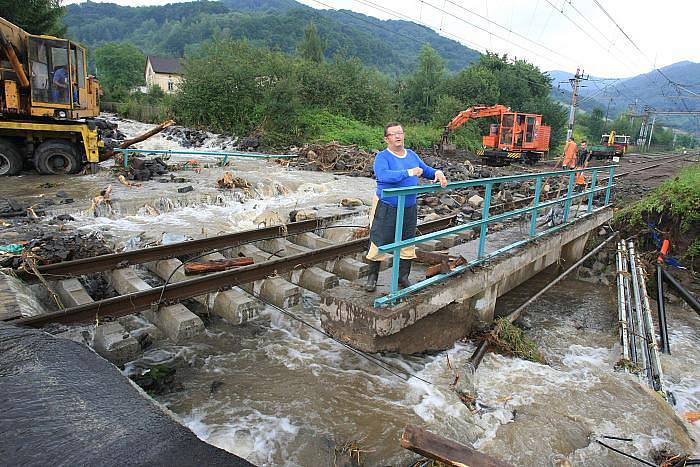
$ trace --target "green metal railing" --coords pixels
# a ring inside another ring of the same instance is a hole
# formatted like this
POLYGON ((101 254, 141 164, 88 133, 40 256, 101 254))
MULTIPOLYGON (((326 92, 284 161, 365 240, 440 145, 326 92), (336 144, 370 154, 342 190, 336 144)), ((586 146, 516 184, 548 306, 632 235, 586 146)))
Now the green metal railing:
POLYGON ((138 153, 156 154, 171 155, 186 155, 195 159, 199 156, 214 156, 223 157, 222 165, 226 165, 229 157, 240 157, 265 159, 288 158, 294 158, 299 156, 294 154, 269 154, 242 152, 220 151, 197 151, 175 150, 161 150, 147 149, 128 148, 124 149, 114 149, 114 151, 123 152, 124 167, 128 167, 129 154, 138 153))
POLYGON ((570 213, 572 200, 588 197, 586 216, 593 212, 593 197, 598 193, 605 192, 604 207, 609 205, 616 165, 573 170, 558 171, 471 180, 449 183, 445 189, 437 185, 429 185, 406 188, 386 189, 382 191, 382 198, 397 197, 397 207, 395 237, 394 243, 378 247, 380 252, 393 254, 393 263, 391 289, 390 294, 377 298, 374 303, 374 307, 381 307, 392 303, 403 297, 462 272, 487 260, 523 245, 537 238, 562 228, 570 223, 570 213), (405 196, 475 187, 484 186, 484 196, 481 219, 402 241, 405 196), (478 243, 477 258, 450 271, 433 276, 403 289, 398 288, 398 268, 401 249, 423 242, 475 228, 480 227, 478 243), (494 185, 517 181, 521 182, 535 179, 535 192, 532 205, 492 216, 490 214, 492 192, 494 185), (514 242, 487 254, 484 251, 489 224, 522 215, 529 213, 531 217, 528 237, 514 242), (540 209, 564 203, 563 222, 537 234, 537 214, 540 209), (565 196, 544 202, 540 202, 544 178, 568 176, 568 184, 565 196), (574 191, 576 173, 591 173, 590 185, 580 192, 574 191), (607 185, 597 187, 599 172, 607 172, 607 185))

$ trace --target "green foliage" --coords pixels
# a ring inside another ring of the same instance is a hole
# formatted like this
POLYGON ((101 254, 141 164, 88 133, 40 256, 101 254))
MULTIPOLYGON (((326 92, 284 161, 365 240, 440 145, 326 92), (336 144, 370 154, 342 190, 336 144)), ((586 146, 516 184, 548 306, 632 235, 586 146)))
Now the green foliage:
POLYGON ((545 358, 539 350, 534 342, 525 335, 522 329, 513 324, 506 318, 499 318, 495 323, 495 334, 491 339, 494 344, 502 350, 519 358, 539 363, 546 363, 545 358))
POLYGON ((469 107, 475 105, 494 105, 499 103, 500 93, 500 89, 494 72, 478 64, 475 64, 468 68, 464 69, 447 79, 446 88, 447 94, 459 100, 464 106, 469 107))
POLYGON ((201 44, 216 38, 245 39, 256 45, 292 54, 304 36, 304 31, 309 22, 314 24, 320 36, 326 39, 326 58, 340 53, 357 57, 364 65, 375 67, 391 75, 399 75, 414 66, 417 58, 416 41, 429 43, 446 59, 449 69, 455 71, 465 67, 480 55, 455 41, 442 37, 430 29, 405 21, 384 21, 352 12, 324 11, 314 9, 295 2, 278 1, 274 2, 236 1, 223 2, 201 1, 149 7, 124 7, 113 4, 92 2, 69 5, 66 20, 71 37, 90 46, 97 46, 107 42, 129 41, 148 54, 182 57, 191 46, 201 44))
POLYGON ((128 93, 131 89, 144 83, 144 74, 146 59, 143 53, 130 43, 108 43, 95 50, 94 59, 98 77, 108 99, 116 100, 128 93))
POLYGON ((303 41, 299 45, 299 53, 304 60, 306 60, 317 63, 323 62, 326 45, 319 35, 317 30, 313 22, 312 22, 305 28, 303 41))
POLYGON ((600 142, 603 133, 604 121, 604 111, 600 108, 596 107, 593 110, 588 120, 588 139, 591 143, 596 144, 600 142))
POLYGON ((326 110, 305 110, 300 121, 303 134, 308 142, 323 143, 334 141, 344 145, 356 144, 359 148, 369 151, 383 149, 385 145, 383 139, 383 126, 376 125, 372 126, 349 118, 333 114, 326 110))
POLYGON ((63 0, 0 0, 0 13, 3 18, 20 27, 31 34, 37 34, 50 35, 58 37, 65 37, 67 27, 62 22, 65 11, 65 7, 62 6, 63 0))
MULTIPOLYGON (((210 128, 214 131, 241 135, 257 132, 264 134, 267 144, 299 144, 307 136, 317 135, 308 113, 323 109, 327 111, 326 116, 332 115, 373 125, 382 123, 391 98, 387 78, 372 70, 366 70, 357 59, 345 59, 337 57, 333 62, 315 63, 254 46, 249 43, 223 39, 207 43, 186 60, 184 80, 176 97, 175 111, 178 121, 186 125, 210 128)), ((357 144, 370 144, 370 140, 364 139, 357 144)))
POLYGON ((666 181, 648 195, 639 201, 622 209, 615 217, 615 222, 619 224, 626 224, 632 227, 645 228, 648 220, 655 221, 659 214, 667 212, 678 220, 682 232, 688 231, 692 227, 700 225, 700 165, 696 164, 683 169, 674 179, 666 181))
POLYGON ((418 65, 415 72, 409 77, 406 88, 402 94, 405 117, 413 121, 426 122, 430 121, 443 88, 445 77, 445 62, 442 58, 429 44, 424 44, 418 58, 418 65))

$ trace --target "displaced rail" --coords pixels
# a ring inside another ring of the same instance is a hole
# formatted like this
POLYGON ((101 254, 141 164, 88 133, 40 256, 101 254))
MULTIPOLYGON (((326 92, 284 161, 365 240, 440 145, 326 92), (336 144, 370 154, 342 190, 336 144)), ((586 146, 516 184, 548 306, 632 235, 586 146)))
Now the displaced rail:
MULTIPOLYGON (((38 316, 9 320, 14 324, 38 327, 51 323, 91 322, 98 318, 123 316, 147 310, 157 309, 160 305, 174 303, 189 298, 226 289, 258 280, 314 265, 314 264, 365 250, 368 245, 368 236, 363 238, 309 252, 294 255, 232 270, 215 273, 189 280, 173 283, 143 291, 120 296, 38 316)), ((445 229, 454 223, 456 216, 452 216, 420 224, 419 229, 424 233, 445 229)), ((284 236, 279 227, 275 227, 275 236, 284 236)))
MULTIPOLYGON (((40 275, 55 279, 79 276, 85 274, 99 272, 122 267, 187 255, 233 247, 260 240, 288 235, 294 235, 323 228, 343 218, 358 214, 353 212, 346 215, 332 216, 245 231, 213 237, 130 251, 39 266, 38 271, 40 275)), ((19 271, 18 276, 24 280, 30 281, 35 280, 36 276, 32 271, 19 271)))

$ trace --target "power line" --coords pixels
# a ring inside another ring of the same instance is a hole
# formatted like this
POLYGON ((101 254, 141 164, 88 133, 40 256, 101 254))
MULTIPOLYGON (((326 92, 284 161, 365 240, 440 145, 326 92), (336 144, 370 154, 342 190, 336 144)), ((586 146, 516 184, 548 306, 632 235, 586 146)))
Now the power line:
MULTIPOLYGON (((502 25, 488 18, 483 16, 476 12, 465 7, 450 0, 447 0, 448 3, 464 11, 472 14, 510 33, 544 49, 570 61, 576 64, 576 60, 560 53, 543 44, 542 44, 514 31, 510 28, 502 25)), ((465 23, 470 24, 465 20, 462 19, 465 23)), ((423 4, 425 0, 420 0, 423 4)))
MULTIPOLYGON (((412 22, 417 22, 415 18, 379 5, 368 0, 353 0, 375 9, 394 16, 398 16, 412 22)), ((513 78, 547 89, 551 89, 551 85, 547 85, 529 80, 529 79, 514 75, 513 78)), ((445 35, 454 37, 458 41, 470 42, 463 38, 447 32, 448 31, 441 31, 445 35)), ((429 25, 422 23, 417 23, 429 28, 432 29, 429 25)), ((484 48, 482 45, 472 42, 478 47, 484 48)), ((449 16, 456 17, 448 12, 446 12, 449 16)), ((428 5, 435 8, 432 4, 426 3, 428 5)), ((444 11, 437 8, 439 11, 444 11)))

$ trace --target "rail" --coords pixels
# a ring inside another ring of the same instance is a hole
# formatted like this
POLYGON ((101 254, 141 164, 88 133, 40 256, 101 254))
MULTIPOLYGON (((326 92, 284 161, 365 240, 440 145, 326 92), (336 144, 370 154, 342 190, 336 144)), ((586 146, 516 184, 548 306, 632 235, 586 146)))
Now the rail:
MULTIPOLYGON (((201 276, 145 290, 73 307, 36 316, 20 318, 12 317, 0 320, 37 328, 49 323, 94 322, 107 316, 118 317, 146 310, 157 310, 160 305, 173 303, 196 296, 228 289, 234 286, 244 284, 293 271, 319 263, 366 250, 368 245, 368 236, 359 239, 247 266, 201 276)), ((455 216, 449 216, 423 223, 418 226, 422 231, 429 232, 445 228, 453 223, 455 216)), ((292 234, 279 229, 273 237, 282 237, 292 234)), ((169 251, 166 257, 171 257, 173 252, 169 251)), ((72 272, 77 270, 71 266, 72 272)))
POLYGON ((407 188, 384 189, 381 197, 397 197, 397 210, 394 242, 378 248, 380 252, 393 254, 391 292, 387 295, 377 298, 374 303, 375 308, 394 303, 399 299, 460 273, 487 260, 516 248, 542 236, 559 230, 570 223, 570 211, 573 200, 588 197, 586 216, 593 212, 593 199, 596 194, 605 192, 604 207, 610 204, 611 189, 614 185, 614 171, 618 164, 574 170, 556 171, 471 180, 449 183, 445 189, 437 185, 429 185, 407 188), (477 187, 484 187, 484 196, 481 219, 402 241, 404 209, 406 196, 434 192, 477 187), (480 228, 477 258, 457 267, 448 272, 435 275, 401 290, 398 285, 398 268, 400 256, 399 251, 403 248, 477 227, 480 228), (491 198, 494 185, 512 182, 521 182, 535 179, 535 192, 533 201, 531 206, 505 212, 494 216, 490 216, 491 198), (516 241, 485 255, 484 251, 489 224, 530 213, 531 218, 528 238, 516 241), (569 177, 566 195, 541 203, 540 198, 542 191, 543 179, 551 177, 560 177, 564 175, 569 177), (537 233, 537 211, 550 206, 559 205, 564 203, 563 218, 562 223, 537 233), (590 184, 586 183, 584 190, 580 192, 574 191, 576 176, 580 173, 590 173, 590 184), (605 186, 597 187, 599 172, 607 172, 607 182, 605 186))
POLYGON ((159 154, 168 155, 186 155, 191 158, 195 159, 199 156, 213 156, 224 157, 221 165, 226 165, 229 157, 259 158, 264 159, 291 158, 299 157, 295 154, 270 154, 243 152, 221 151, 197 151, 175 150, 161 150, 149 149, 127 148, 124 149, 118 148, 113 151, 123 152, 124 167, 128 167, 129 155, 135 153, 159 154))

